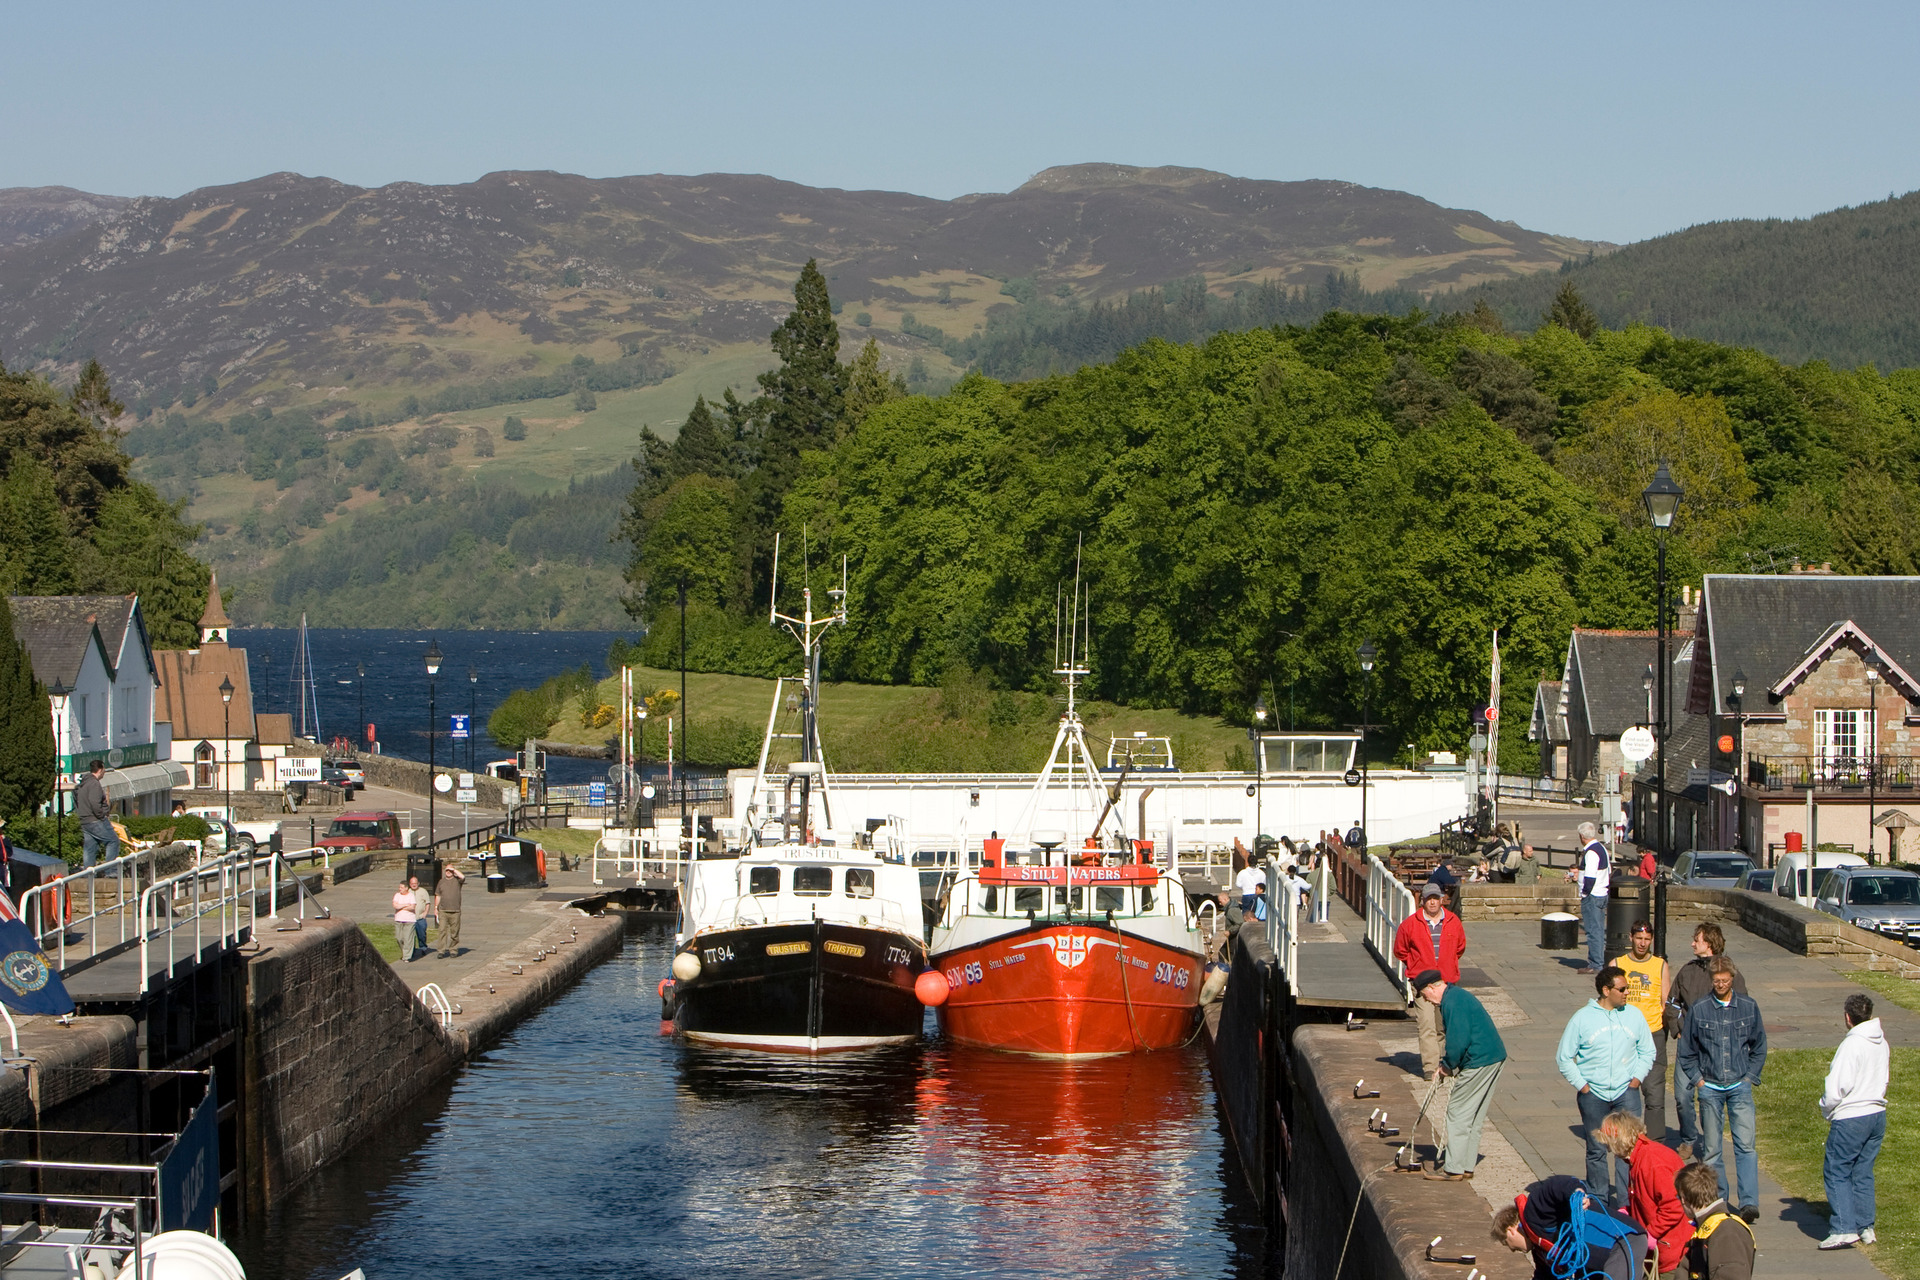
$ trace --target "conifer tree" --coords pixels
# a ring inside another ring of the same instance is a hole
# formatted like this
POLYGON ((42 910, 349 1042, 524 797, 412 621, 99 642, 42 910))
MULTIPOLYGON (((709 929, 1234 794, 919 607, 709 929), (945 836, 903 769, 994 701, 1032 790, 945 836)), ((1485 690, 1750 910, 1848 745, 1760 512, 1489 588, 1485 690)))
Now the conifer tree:
POLYGON ((105 426, 125 413, 125 406, 114 397, 105 371, 96 359, 89 359, 71 393, 70 402, 77 411, 89 418, 98 426, 105 426))
POLYGON ((1551 307, 1543 320, 1543 324, 1556 324, 1584 339, 1590 339, 1600 326, 1597 316, 1580 295, 1573 281, 1566 280, 1555 295, 1551 307))
POLYGON ((34 677, 28 656, 15 637, 12 615, 4 593, 0 593, 0 722, 8 727, 0 736, 0 816, 16 817, 27 813, 49 797, 53 781, 55 744, 52 733, 50 702, 44 689, 34 677))
POLYGON ((4 539, 0 544, 5 553, 4 588, 16 594, 51 595, 71 593, 75 587, 73 543, 51 472, 38 459, 17 456, 0 494, 0 517, 5 520, 4 539))
POLYGON ((695 403, 682 425, 672 448, 671 466, 675 478, 696 473, 728 478, 734 474, 732 451, 703 395, 697 395, 695 403))
POLYGON ((870 338, 848 370, 848 385, 845 397, 845 416, 849 427, 857 426, 872 410, 891 400, 902 398, 907 394, 905 382, 897 374, 890 377, 880 365, 880 350, 876 340, 870 338))
POLYGON ((770 343, 781 365, 759 377, 767 424, 765 465, 790 474, 789 461, 804 450, 833 444, 843 412, 848 371, 838 362, 839 339, 826 282, 811 258, 795 283, 795 309, 771 335, 770 343))

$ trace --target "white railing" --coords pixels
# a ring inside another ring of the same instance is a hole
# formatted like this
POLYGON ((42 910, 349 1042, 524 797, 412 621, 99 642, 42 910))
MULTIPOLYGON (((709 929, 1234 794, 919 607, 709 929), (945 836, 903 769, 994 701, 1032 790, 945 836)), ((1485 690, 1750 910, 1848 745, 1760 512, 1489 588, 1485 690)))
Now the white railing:
POLYGON ((1309 881, 1312 891, 1310 923, 1329 923, 1331 914, 1330 903, 1333 888, 1332 857, 1321 857, 1318 865, 1309 872, 1309 881))
POLYGON ((669 828, 655 828, 645 835, 631 829, 605 830, 595 842, 590 875, 594 884, 604 884, 607 876, 680 880, 692 859, 696 841, 669 828))
POLYGON ((1400 987, 1404 995, 1411 999, 1410 978, 1403 965, 1393 958, 1393 940, 1400 924, 1417 911, 1418 907, 1413 891, 1376 856, 1368 855, 1366 860, 1368 871, 1366 899, 1366 944, 1400 987))
POLYGON ((91 867, 70 870, 59 878, 31 888, 20 899, 18 913, 45 949, 54 950, 57 969, 136 942, 140 936, 139 918, 133 912, 143 893, 143 859, 146 863, 144 880, 151 884, 153 853, 132 853, 91 867), (85 944, 85 953, 69 956, 69 945, 77 946, 85 944))
POLYGON ((444 1029, 451 1029, 453 1016, 461 1011, 459 1007, 452 1004, 439 984, 430 982, 416 992, 416 997, 440 1022, 444 1029))
POLYGON ((850 900, 838 898, 800 899, 776 895, 753 895, 749 894, 721 901, 712 916, 702 913, 700 927, 758 925, 810 924, 816 917, 828 924, 861 927, 875 921, 916 935, 922 932, 917 910, 911 923, 901 904, 885 898, 850 900), (822 905, 832 905, 832 913, 820 912, 822 905))

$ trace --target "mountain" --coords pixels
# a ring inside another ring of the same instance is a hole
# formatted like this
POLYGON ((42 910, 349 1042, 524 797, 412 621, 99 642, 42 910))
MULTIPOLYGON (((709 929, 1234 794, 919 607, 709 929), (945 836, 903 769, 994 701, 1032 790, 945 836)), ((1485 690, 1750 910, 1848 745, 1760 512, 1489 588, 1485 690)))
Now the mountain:
MULTIPOLYGON (((1819 358, 1844 369, 1870 363, 1884 370, 1920 366, 1920 320, 1911 303, 1920 288, 1920 191, 1801 219, 1746 219, 1705 224, 1632 245, 1588 262, 1570 260, 1563 270, 1607 327, 1639 322, 1665 327, 1678 335, 1759 349, 1790 363, 1819 358)), ((1549 275, 1496 283, 1435 300, 1439 309, 1469 308, 1483 295, 1510 326, 1527 330, 1537 324, 1563 280, 1549 275)))
POLYGON ((139 198, 64 236, 39 231, 0 253, 0 358, 62 375, 91 355, 106 364, 124 398, 145 408, 194 403, 381 407, 434 387, 524 375, 583 353, 603 360, 624 352, 685 370, 728 344, 760 343, 785 311, 798 267, 817 257, 846 316, 904 356, 924 346, 900 331, 917 325, 964 337, 1022 289, 1085 302, 1197 275, 1219 292, 1252 280, 1318 285, 1330 271, 1354 274, 1365 287, 1458 288, 1547 270, 1606 247, 1544 234, 1400 193, 1329 181, 1261 182, 1201 170, 1093 164, 1048 169, 1015 191, 944 201, 900 193, 819 189, 751 174, 592 179, 550 172, 505 172, 451 187, 398 183, 372 190, 286 172, 171 199, 139 198))
POLYGON ((48 187, 0 189, 0 248, 23 246, 55 238, 104 221, 131 203, 128 198, 87 193, 65 187, 48 187))

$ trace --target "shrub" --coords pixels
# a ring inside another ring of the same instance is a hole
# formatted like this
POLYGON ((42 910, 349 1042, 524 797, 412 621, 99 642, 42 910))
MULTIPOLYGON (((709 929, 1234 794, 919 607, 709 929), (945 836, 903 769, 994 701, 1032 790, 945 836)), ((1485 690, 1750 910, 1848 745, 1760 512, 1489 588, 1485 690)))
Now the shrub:
POLYGON ((597 397, 591 389, 581 388, 574 394, 574 407, 577 412, 591 412, 597 409, 597 397))
POLYGON ((505 419, 502 429, 502 436, 509 441, 524 441, 527 437, 527 430, 523 421, 518 416, 510 416, 505 419))
POLYGON ((858 326, 865 327, 870 327, 872 323, 872 317, 870 313, 866 311, 860 311, 855 318, 855 322, 858 326))

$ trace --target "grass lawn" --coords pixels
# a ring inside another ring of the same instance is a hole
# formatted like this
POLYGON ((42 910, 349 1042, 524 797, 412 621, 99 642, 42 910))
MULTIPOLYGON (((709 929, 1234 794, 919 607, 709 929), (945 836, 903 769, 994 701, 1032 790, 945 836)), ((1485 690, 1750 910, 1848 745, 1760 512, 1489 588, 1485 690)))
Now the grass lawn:
MULTIPOLYGON (((1761 1088, 1756 1089, 1758 1155, 1768 1171, 1793 1196, 1806 1200, 1816 1213, 1828 1212, 1821 1173, 1828 1126, 1816 1106, 1833 1053, 1832 1048, 1770 1051, 1761 1088)), ((1920 1117, 1920 1048, 1893 1048, 1887 1137, 1876 1167, 1877 1232, 1880 1243, 1863 1247, 1878 1267, 1898 1280, 1920 1280, 1920 1133, 1914 1125, 1920 1117)))
POLYGON ((1907 1009, 1920 1011, 1920 982, 1900 977, 1896 974, 1883 972, 1856 971, 1843 974, 1849 981, 1857 983, 1875 996, 1907 1009))
MULTIPOLYGON (((390 963, 399 963, 400 957, 392 920, 376 923, 362 923, 360 928, 383 959, 390 963)), ((439 930, 437 925, 430 924, 428 936, 430 947, 437 938, 439 930)))

